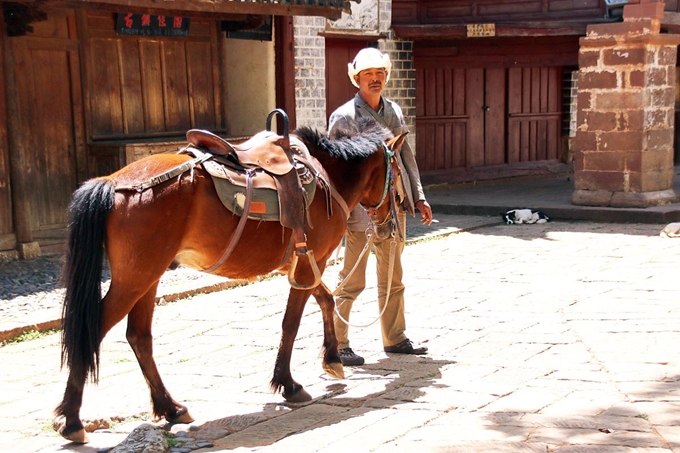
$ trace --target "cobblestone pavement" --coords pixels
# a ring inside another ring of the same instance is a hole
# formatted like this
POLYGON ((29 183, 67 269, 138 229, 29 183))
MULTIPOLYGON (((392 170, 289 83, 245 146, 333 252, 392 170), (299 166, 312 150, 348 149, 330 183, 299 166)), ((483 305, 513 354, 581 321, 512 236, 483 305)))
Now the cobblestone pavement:
MULTIPOLYGON (((407 246, 405 253, 408 336, 429 346, 430 354, 421 357, 384 354, 377 325, 351 329, 352 348, 367 358, 364 366, 346 369, 346 380, 331 379, 321 372, 319 353, 322 341, 320 312, 312 300, 306 307, 291 364, 294 376, 315 399, 307 405, 289 405, 267 388, 277 350, 288 285, 284 277, 179 300, 157 308, 154 327, 156 361, 172 396, 187 404, 196 420, 190 434, 211 440, 214 446, 196 451, 283 452, 540 452, 577 453, 680 452, 680 288, 676 282, 680 240, 659 237, 663 225, 562 222, 522 226, 479 221, 478 227, 407 246)), ((104 339, 100 383, 86 386, 82 417, 110 428, 91 434, 91 443, 80 447, 64 441, 52 431, 52 411, 61 399, 67 374, 59 369, 58 334, 0 347, 0 450, 4 452, 93 452, 118 444, 141 419, 148 419, 150 406, 147 387, 125 338, 123 322, 104 339)), ((355 305, 352 321, 363 325, 377 315, 375 273, 368 274, 370 285, 355 305)), ((338 265, 327 270, 323 280, 332 287, 338 265)))
MULTIPOLYGON (((64 291, 60 278, 60 273, 63 260, 63 255, 53 254, 30 260, 0 261, 0 342, 12 339, 27 331, 41 331, 60 328, 61 307, 64 291)), ((245 280, 232 280, 203 273, 189 268, 180 267, 174 270, 168 270, 161 279, 157 296, 158 303, 162 304, 186 297, 197 292, 205 293, 218 291, 250 283, 245 280)), ((430 226, 424 226, 413 219, 409 220, 407 228, 407 241, 411 242, 444 235, 497 223, 500 217, 472 216, 455 216, 440 214, 440 221, 430 226)), ((102 278, 102 290, 108 289, 110 274, 105 266, 102 278)))

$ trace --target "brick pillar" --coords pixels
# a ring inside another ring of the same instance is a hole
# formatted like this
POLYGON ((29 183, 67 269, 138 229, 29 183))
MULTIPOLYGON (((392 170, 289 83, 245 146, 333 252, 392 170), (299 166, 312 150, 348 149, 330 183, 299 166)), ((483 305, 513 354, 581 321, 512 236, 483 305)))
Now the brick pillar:
POLYGON ((673 190, 673 151, 676 49, 680 41, 680 35, 660 34, 660 20, 663 16, 664 5, 662 1, 640 0, 624 6, 624 21, 620 23, 589 25, 586 37, 580 39, 578 90, 578 108, 575 144, 575 189, 571 202, 581 205, 624 207, 645 207, 675 202, 677 198, 673 190))

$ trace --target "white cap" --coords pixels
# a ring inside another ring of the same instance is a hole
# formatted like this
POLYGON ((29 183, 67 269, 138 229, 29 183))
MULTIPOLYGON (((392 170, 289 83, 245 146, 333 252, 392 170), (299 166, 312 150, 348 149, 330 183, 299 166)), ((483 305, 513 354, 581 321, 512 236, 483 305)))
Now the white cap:
POLYGON ((359 89, 359 86, 355 80, 356 75, 363 70, 371 68, 384 68, 387 73, 385 83, 389 80, 391 69, 391 62, 388 54, 384 54, 374 48, 365 48, 358 52, 353 62, 348 64, 348 75, 352 84, 359 89))

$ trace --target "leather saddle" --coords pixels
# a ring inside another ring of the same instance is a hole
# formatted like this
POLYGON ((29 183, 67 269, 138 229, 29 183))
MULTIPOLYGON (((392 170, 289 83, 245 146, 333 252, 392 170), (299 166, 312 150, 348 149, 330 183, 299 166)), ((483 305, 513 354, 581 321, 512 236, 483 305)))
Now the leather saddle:
MULTIPOLYGON (((279 221, 283 227, 292 229, 291 242, 288 250, 295 249, 296 255, 307 255, 306 240, 306 227, 308 223, 312 228, 307 209, 314 198, 317 180, 317 172, 307 158, 309 153, 304 143, 295 137, 282 137, 268 130, 259 133, 242 143, 235 145, 208 131, 194 129, 187 132, 188 146, 179 151, 198 158, 210 154, 211 158, 203 159, 201 164, 211 176, 218 195, 225 207, 241 218, 231 242, 220 259, 207 272, 214 270, 226 260, 236 244, 244 227, 246 219, 279 221)), ((288 260, 288 251, 283 261, 288 260)))
POLYGON ((332 188, 329 183, 313 165, 309 151, 303 142, 295 137, 291 138, 288 132, 288 117, 283 109, 275 109, 267 115, 266 130, 237 145, 232 144, 210 132, 196 129, 187 132, 188 146, 179 152, 192 153, 195 157, 194 162, 200 163, 211 175, 216 187, 228 185, 242 190, 232 197, 241 208, 240 219, 229 243, 218 260, 204 271, 210 273, 219 268, 230 256, 239 240, 249 217, 253 200, 254 186, 270 187, 273 180, 279 208, 278 219, 282 226, 292 229, 289 245, 280 266, 284 266, 290 258, 290 253, 294 250, 288 276, 291 287, 298 289, 312 289, 321 283, 321 275, 312 250, 307 250, 306 224, 313 228, 308 209, 313 199, 317 180, 326 191, 326 200, 330 215, 332 188), (306 256, 314 274, 314 282, 310 285, 301 285, 294 279, 298 256, 306 256), (271 119, 278 114, 283 122, 284 136, 279 136, 271 131, 271 119), (242 191, 243 186, 237 182, 245 180, 245 194, 242 191), (231 182, 221 184, 226 179, 231 182))
POLYGON ((243 143, 237 144, 232 144, 211 132, 198 129, 193 129, 188 131, 186 135, 189 143, 194 146, 207 149, 211 154, 229 157, 246 168, 259 168, 276 175, 284 175, 293 169, 294 163, 292 156, 285 148, 282 137, 270 131, 261 131, 243 143))

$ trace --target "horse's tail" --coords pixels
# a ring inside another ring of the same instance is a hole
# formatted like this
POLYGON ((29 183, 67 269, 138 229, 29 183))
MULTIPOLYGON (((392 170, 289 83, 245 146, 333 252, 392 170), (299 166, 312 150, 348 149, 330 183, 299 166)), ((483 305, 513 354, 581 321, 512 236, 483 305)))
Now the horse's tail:
POLYGON ((98 379, 100 346, 102 338, 101 279, 103 270, 104 248, 106 237, 106 218, 113 207, 115 192, 113 183, 110 179, 98 178, 87 181, 74 193, 69 207, 70 219, 67 252, 62 274, 66 289, 62 313, 62 340, 61 363, 73 371, 84 373, 86 379, 89 374, 95 383, 98 379))

